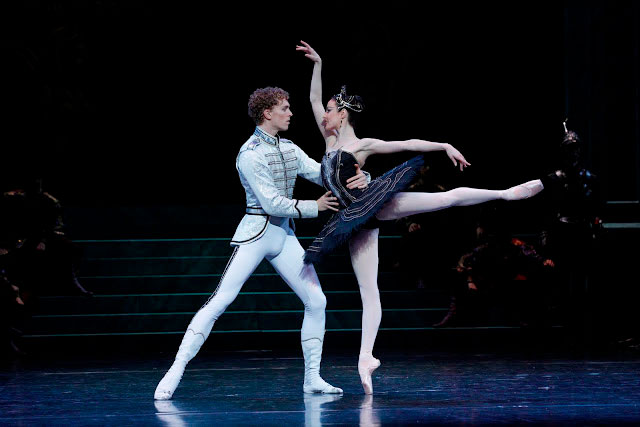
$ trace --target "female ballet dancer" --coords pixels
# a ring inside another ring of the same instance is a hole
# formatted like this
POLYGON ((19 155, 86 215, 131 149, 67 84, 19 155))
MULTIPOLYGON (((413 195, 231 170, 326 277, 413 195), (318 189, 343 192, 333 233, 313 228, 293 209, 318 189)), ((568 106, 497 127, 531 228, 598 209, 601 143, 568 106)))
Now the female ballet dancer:
POLYGON ((366 190, 346 188, 346 178, 352 176, 356 166, 362 168, 370 155, 410 151, 421 152, 444 151, 454 164, 462 170, 470 165, 459 151, 449 144, 414 139, 403 141, 387 141, 371 138, 357 138, 354 128, 355 119, 364 107, 360 97, 347 94, 345 87, 327 103, 326 111, 322 103, 321 58, 309 44, 301 41, 302 46, 296 46, 296 50, 301 51, 314 63, 310 92, 311 105, 318 126, 325 140, 326 150, 321 163, 323 183, 340 202, 340 211, 334 214, 305 253, 305 262, 314 263, 321 261, 326 254, 348 241, 352 264, 359 286, 363 307, 361 344, 358 365, 358 370, 365 393, 372 394, 373 390, 371 375, 381 362, 373 357, 372 353, 382 314, 377 278, 378 268, 378 220, 393 220, 412 215, 444 209, 454 206, 470 206, 494 200, 518 200, 531 197, 544 189, 541 180, 535 180, 504 190, 491 190, 462 187, 439 193, 402 192, 416 175, 424 161, 422 156, 415 157, 372 181, 366 190))

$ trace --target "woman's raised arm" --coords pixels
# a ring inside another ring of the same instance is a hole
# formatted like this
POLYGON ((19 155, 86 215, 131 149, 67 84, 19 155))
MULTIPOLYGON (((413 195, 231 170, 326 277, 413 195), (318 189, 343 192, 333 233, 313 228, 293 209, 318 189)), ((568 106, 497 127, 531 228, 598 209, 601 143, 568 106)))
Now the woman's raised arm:
POLYGON ((302 46, 298 45, 296 46, 296 50, 304 52, 306 57, 310 59, 314 64, 312 75, 310 90, 310 100, 313 112, 317 125, 328 145, 330 138, 335 138, 335 134, 331 132, 326 132, 323 123, 323 118, 325 113, 325 109, 322 100, 322 80, 321 76, 322 62, 321 58, 318 54, 308 43, 301 41, 302 46))

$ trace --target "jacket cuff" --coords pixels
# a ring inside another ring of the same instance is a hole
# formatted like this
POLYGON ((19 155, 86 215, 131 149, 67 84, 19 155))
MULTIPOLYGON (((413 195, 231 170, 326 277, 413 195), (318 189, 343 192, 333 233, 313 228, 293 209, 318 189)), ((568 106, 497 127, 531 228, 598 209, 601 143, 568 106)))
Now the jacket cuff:
POLYGON ((297 200, 295 206, 300 218, 313 218, 318 217, 318 206, 316 201, 310 200, 297 200))

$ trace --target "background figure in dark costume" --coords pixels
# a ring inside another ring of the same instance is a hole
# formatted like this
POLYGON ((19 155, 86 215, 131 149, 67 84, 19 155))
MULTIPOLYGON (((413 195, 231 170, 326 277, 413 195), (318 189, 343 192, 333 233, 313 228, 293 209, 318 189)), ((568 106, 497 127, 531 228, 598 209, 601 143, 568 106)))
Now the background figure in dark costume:
POLYGON ((435 327, 482 323, 505 322, 517 324, 523 326, 544 324, 551 301, 547 301, 549 277, 555 262, 538 253, 535 247, 521 239, 512 236, 506 215, 494 207, 489 207, 482 212, 477 225, 477 246, 460 257, 456 267, 458 277, 452 283, 452 298, 449 311, 435 327))
POLYGON ((21 332, 19 328, 21 324, 20 320, 23 318, 24 304, 20 295, 19 288, 8 279, 7 272, 7 262, 11 259, 3 241, 0 250, 0 357, 7 355, 20 355, 24 354, 18 346, 17 342, 20 338, 21 332))
POLYGON ((59 201, 49 193, 42 190, 42 179, 38 178, 29 181, 23 190, 17 190, 7 193, 8 201, 13 207, 13 216, 18 226, 17 231, 20 235, 15 235, 18 255, 18 269, 16 273, 22 282, 29 282, 28 286, 40 294, 78 294, 91 297, 92 292, 86 290, 78 280, 78 267, 82 254, 80 248, 71 241, 64 232, 63 209, 59 201), (32 265, 40 265, 41 271, 37 272, 32 265))
POLYGON ((57 199, 42 190, 42 180, 38 178, 28 181, 24 188, 6 192, 2 196, 0 211, 2 212, 1 225, 0 261, 2 273, 3 299, 3 326, 7 325, 10 338, 10 349, 15 353, 22 353, 16 344, 16 340, 22 333, 31 315, 37 308, 37 297, 41 295, 78 294, 88 296, 93 295, 81 285, 77 278, 77 268, 81 255, 80 249, 67 238, 63 230, 62 207, 57 199))
POLYGON ((576 338, 584 338, 588 327, 588 304, 589 282, 597 262, 597 245, 602 228, 601 214, 602 210, 602 198, 596 175, 584 167, 580 138, 576 133, 567 129, 565 121, 565 134, 559 148, 558 162, 559 168, 542 179, 545 189, 544 197, 548 205, 547 216, 541 238, 541 243, 544 254, 555 261, 558 269, 558 289, 564 289, 566 322, 576 328, 576 338))
POLYGON ((81 285, 77 277, 77 270, 81 255, 81 251, 66 235, 63 229, 62 206, 57 199, 42 189, 42 180, 38 178, 29 181, 24 188, 5 193, 3 203, 7 213, 6 221, 10 229, 8 240, 10 247, 9 251, 15 255, 9 269, 9 278, 20 285, 21 290, 45 294, 79 294, 87 296, 92 294, 81 285))

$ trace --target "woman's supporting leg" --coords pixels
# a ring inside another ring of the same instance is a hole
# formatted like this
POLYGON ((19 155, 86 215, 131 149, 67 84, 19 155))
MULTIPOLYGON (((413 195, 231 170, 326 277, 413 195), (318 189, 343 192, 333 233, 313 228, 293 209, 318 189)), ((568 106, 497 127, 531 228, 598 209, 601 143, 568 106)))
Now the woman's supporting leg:
POLYGON ((406 192, 398 193, 377 213, 376 217, 381 220, 393 220, 416 214, 440 210, 455 206, 469 206, 495 200, 519 200, 531 197, 539 193, 544 188, 541 180, 533 180, 505 190, 491 190, 462 187, 448 191, 436 193, 414 193, 406 192))
POLYGON ((373 394, 373 389, 371 376, 374 370, 380 366, 380 361, 372 356, 372 352, 382 316, 382 312, 377 280, 378 270, 378 229, 363 229, 352 237, 349 243, 352 264, 359 286, 363 308, 361 345, 359 357, 358 368, 365 394, 373 394))

